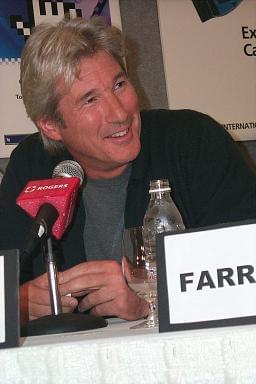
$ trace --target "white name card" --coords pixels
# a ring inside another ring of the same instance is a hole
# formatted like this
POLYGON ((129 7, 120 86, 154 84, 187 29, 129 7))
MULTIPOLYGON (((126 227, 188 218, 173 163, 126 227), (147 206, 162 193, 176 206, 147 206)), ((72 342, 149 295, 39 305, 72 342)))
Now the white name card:
POLYGON ((19 319, 19 254, 17 250, 4 250, 0 252, 0 348, 4 348, 15 347, 19 345, 20 328, 19 319))
POLYGON ((6 339, 5 330, 5 296, 4 277, 4 256, 1 256, 0 254, 0 343, 4 343, 6 339))
POLYGON ((188 230, 181 233, 159 235, 157 247, 159 312, 160 331, 200 328, 215 326, 232 325, 256 322, 256 223, 240 222, 235 225, 202 229, 196 231, 188 230))

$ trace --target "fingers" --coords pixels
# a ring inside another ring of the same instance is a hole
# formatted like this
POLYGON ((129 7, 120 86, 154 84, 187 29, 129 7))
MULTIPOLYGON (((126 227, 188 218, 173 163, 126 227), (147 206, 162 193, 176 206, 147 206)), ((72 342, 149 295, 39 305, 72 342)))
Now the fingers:
POLYGON ((72 292, 72 296, 75 297, 79 297, 77 298, 81 297, 80 298, 85 296, 90 293, 94 291, 96 291, 100 288, 89 288, 87 289, 82 291, 72 292))
POLYGON ((149 315, 149 307, 148 303, 144 300, 140 298, 135 294, 134 293, 135 298, 134 302, 132 306, 129 306, 129 311, 126 310, 122 311, 122 307, 119 307, 120 311, 116 310, 118 307, 117 307, 115 302, 111 302, 99 304, 98 306, 92 308, 90 312, 92 314, 100 316, 113 316, 114 312, 114 316, 130 321, 139 319, 144 318, 149 315))
MULTIPOLYGON (((31 320, 52 314, 51 307, 50 305, 44 305, 36 303, 30 303, 29 308, 29 320, 31 320)), ((63 304, 63 298, 61 298, 62 306, 62 313, 72 313, 76 307, 78 303, 76 299, 72 298, 69 298, 69 301, 63 304)))
POLYGON ((78 310, 82 312, 90 309, 103 303, 107 302, 111 302, 115 297, 116 293, 110 290, 109 287, 100 289, 92 292, 88 294, 80 301, 78 306, 78 310))
POLYGON ((84 297, 79 303, 78 308, 80 312, 91 309, 90 313, 101 316, 116 316, 126 320, 136 320, 143 317, 147 316, 149 312, 149 306, 147 302, 139 297, 137 294, 130 290, 128 286, 124 285, 118 292, 115 289, 111 290, 109 288, 103 288, 93 292, 84 297))
MULTIPOLYGON (((82 263, 64 272, 59 275, 60 291, 63 296, 71 291, 72 296, 80 296, 85 295, 79 303, 78 308, 81 311, 91 310, 92 313, 102 316, 116 316, 128 320, 135 320, 148 315, 148 304, 134 293, 128 286, 123 274, 122 266, 114 260, 108 261, 98 261, 82 263)), ((131 274, 129 263, 123 261, 123 269, 125 268, 127 279, 131 274)))
MULTIPOLYGON (((28 321, 44 316, 49 315, 52 313, 51 309, 49 289, 48 288, 48 279, 46 274, 45 274, 33 280, 24 284, 20 288, 20 309, 21 321, 23 325, 28 321)), ((72 312, 78 303, 77 299, 72 297, 65 297, 61 297, 62 309, 63 312, 72 312)))
MULTIPOLYGON (((103 316, 116 316, 126 320, 135 320, 144 317, 149 313, 148 304, 134 293, 128 286, 124 277, 121 265, 115 261, 96 261, 90 262, 82 263, 74 267, 59 274, 59 288, 61 297, 62 309, 64 313, 72 312, 77 305, 80 311, 90 310, 92 314, 103 316), (77 296, 84 296, 78 305, 77 296), (73 296, 65 296, 70 293, 73 296)), ((49 295, 47 275, 45 274, 20 287, 21 305, 21 317, 23 322, 26 317, 31 320, 43 316, 51 314, 50 295, 49 295)), ((124 266, 128 271, 125 276, 129 277, 129 265, 124 266)))
POLYGON ((99 289, 109 284, 111 279, 123 281, 123 277, 121 265, 115 261, 111 260, 107 260, 105 261, 100 261, 88 262, 82 263, 74 267, 59 274, 59 285, 60 291, 62 295, 66 295, 67 293, 71 292, 73 296, 78 296, 80 292, 87 293, 92 290, 99 289))
POLYGON ((61 300, 62 310, 63 313, 69 313, 73 312, 75 308, 76 308, 78 304, 78 300, 77 299, 73 297, 61 296, 61 300))
POLYGON ((59 284, 64 284, 72 280, 89 275, 91 275, 103 273, 103 274, 110 273, 114 274, 116 273, 120 273, 122 270, 121 265, 115 261, 111 260, 101 260, 99 261, 90 261, 81 263, 63 272, 59 273, 58 281, 59 279, 59 284))
POLYGON ((20 288, 20 304, 21 320, 23 324, 30 320, 46 315, 50 314, 50 310, 49 301, 50 303, 49 293, 47 289, 38 286, 32 282, 27 282, 29 283, 23 284, 20 288))

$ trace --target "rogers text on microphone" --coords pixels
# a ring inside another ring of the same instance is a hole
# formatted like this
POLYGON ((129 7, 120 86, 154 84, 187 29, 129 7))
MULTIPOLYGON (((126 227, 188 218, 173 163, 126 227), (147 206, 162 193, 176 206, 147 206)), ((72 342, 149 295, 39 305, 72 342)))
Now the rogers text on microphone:
POLYGON ((64 189, 69 187, 69 184, 55 184, 57 185, 53 185, 37 186, 29 186, 23 191, 26 193, 30 193, 36 191, 48 190, 57 189, 64 189))

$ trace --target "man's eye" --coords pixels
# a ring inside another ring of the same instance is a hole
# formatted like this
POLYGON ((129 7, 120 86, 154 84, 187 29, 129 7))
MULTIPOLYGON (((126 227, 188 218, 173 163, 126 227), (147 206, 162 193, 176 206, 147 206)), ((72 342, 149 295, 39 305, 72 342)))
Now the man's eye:
POLYGON ((91 104, 97 100, 97 98, 95 97, 91 97, 87 99, 86 98, 85 104, 91 104))
POLYGON ((125 86, 126 82, 125 80, 123 80, 119 81, 117 84, 116 82, 115 89, 115 90, 121 88, 125 86))

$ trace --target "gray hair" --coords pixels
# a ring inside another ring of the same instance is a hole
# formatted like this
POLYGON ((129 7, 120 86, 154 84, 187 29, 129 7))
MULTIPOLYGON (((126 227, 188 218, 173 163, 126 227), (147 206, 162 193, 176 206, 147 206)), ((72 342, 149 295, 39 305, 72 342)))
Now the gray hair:
MULTIPOLYGON (((42 118, 51 120, 60 126, 65 128, 65 124, 58 109, 59 102, 63 94, 56 85, 60 78, 64 79, 65 91, 69 89, 75 79, 78 75, 80 61, 84 58, 92 55, 100 50, 104 50, 110 54, 117 60, 121 67, 125 70, 124 58, 125 54, 124 44, 120 30, 112 26, 107 25, 103 19, 99 17, 95 17, 87 21, 81 18, 65 19, 57 24, 43 23, 35 27, 32 34, 28 39, 23 50, 21 58, 20 74, 21 92, 28 117, 37 125, 37 121, 42 118)), ((41 131, 41 135, 45 149, 52 153, 61 152, 64 148, 62 142, 51 140, 41 131)))

